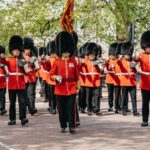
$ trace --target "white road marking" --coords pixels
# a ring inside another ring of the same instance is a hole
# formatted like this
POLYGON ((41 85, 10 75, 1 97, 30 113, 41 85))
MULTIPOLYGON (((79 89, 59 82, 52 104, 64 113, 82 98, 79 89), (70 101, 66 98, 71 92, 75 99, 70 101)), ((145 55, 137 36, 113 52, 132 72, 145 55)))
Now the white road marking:
POLYGON ((7 145, 1 142, 0 141, 0 145, 3 149, 4 148, 8 150, 16 150, 12 148, 11 148, 7 145))

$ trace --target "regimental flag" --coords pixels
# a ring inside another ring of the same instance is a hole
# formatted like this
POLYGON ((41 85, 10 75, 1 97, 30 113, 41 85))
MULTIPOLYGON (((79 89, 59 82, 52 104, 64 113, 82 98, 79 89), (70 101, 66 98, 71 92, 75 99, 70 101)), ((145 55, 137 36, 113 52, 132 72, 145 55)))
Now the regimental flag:
POLYGON ((64 10, 63 15, 61 19, 61 25, 63 30, 71 33, 72 31, 73 33, 74 27, 74 0, 67 0, 64 10))

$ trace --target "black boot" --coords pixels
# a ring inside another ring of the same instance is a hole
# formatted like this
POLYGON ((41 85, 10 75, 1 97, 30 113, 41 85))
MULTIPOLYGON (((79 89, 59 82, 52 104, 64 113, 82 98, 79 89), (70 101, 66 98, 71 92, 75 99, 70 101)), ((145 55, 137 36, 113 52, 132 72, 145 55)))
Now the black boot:
POLYGON ((113 108, 111 106, 108 110, 108 112, 112 112, 113 110, 113 108))
POLYGON ((76 132, 77 131, 73 128, 70 128, 69 130, 70 134, 75 134, 76 132))
POLYGON ((140 116, 139 112, 135 111, 133 113, 134 116, 140 116))
POLYGON ((16 125, 16 121, 14 120, 10 120, 8 123, 8 125, 16 125))
POLYGON ((95 115, 96 114, 98 116, 102 115, 102 112, 100 111, 96 111, 95 115))
POLYGON ((141 127, 145 127, 148 126, 148 122, 143 122, 142 124, 141 122, 141 127))
POLYGON ((62 128, 61 131, 61 133, 66 133, 66 128, 62 128))
POLYGON ((30 113, 33 117, 33 115, 37 114, 37 109, 36 108, 32 110, 31 111, 30 113))
POLYGON ((123 116, 127 116, 127 111, 123 110, 123 116))
POLYGON ((5 109, 1 111, 0 114, 2 116, 7 113, 7 109, 6 111, 5 109))
POLYGON ((51 113, 51 114, 55 115, 56 113, 56 109, 53 109, 51 113))
POLYGON ((29 122, 27 118, 25 118, 21 120, 21 125, 23 125, 23 126, 29 122))

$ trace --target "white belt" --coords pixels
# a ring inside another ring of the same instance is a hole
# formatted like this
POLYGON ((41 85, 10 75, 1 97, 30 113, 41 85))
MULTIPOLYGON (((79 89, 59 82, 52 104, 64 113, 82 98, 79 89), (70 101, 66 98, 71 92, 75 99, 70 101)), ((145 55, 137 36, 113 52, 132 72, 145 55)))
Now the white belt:
POLYGON ((135 73, 116 73, 115 75, 119 76, 122 75, 128 76, 131 75, 135 75, 135 73))
POLYGON ((0 77, 4 77, 5 75, 4 74, 0 74, 0 77))
POLYGON ((90 72, 86 73, 80 72, 81 75, 99 75, 99 73, 95 72, 90 72))
POLYGON ((115 74, 115 72, 113 71, 106 71, 106 72, 111 74, 115 74))
POLYGON ((9 74, 9 75, 13 75, 18 76, 25 75, 22 73, 12 72, 10 73, 9 74))
POLYGON ((148 75, 149 77, 150 73, 150 72, 148 72, 140 71, 141 74, 148 75))

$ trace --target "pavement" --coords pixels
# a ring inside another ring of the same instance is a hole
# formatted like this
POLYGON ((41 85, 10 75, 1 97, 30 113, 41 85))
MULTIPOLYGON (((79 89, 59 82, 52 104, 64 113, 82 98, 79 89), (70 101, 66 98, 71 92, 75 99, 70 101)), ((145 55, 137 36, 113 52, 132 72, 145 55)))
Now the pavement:
MULTIPOLYGON (((17 125, 13 126, 8 126, 7 123, 9 119, 8 113, 4 116, 0 116, 0 150, 150 150, 150 126, 143 129, 140 125, 142 120, 141 116, 137 117, 133 116, 130 112, 127 117, 120 114, 116 114, 113 112, 107 112, 108 107, 107 96, 107 92, 105 88, 103 91, 103 98, 101 103, 101 107, 103 114, 102 116, 98 116, 94 115, 88 117, 87 114, 80 114, 81 127, 77 129, 77 133, 73 135, 68 133, 64 134, 60 133, 60 128, 59 124, 58 115, 50 115, 47 110, 48 106, 48 103, 43 103, 44 100, 37 94, 36 105, 38 109, 38 116, 30 116, 28 113, 29 123, 26 127, 22 127, 18 118, 17 125)), ((140 91, 138 91, 138 99, 137 103, 139 112, 141 113, 141 98, 140 91)), ((9 106, 8 98, 7 101, 7 110, 9 106)), ((131 109, 131 104, 129 101, 129 106, 131 109)), ((17 112, 17 119, 18 117, 18 110, 17 112)))

